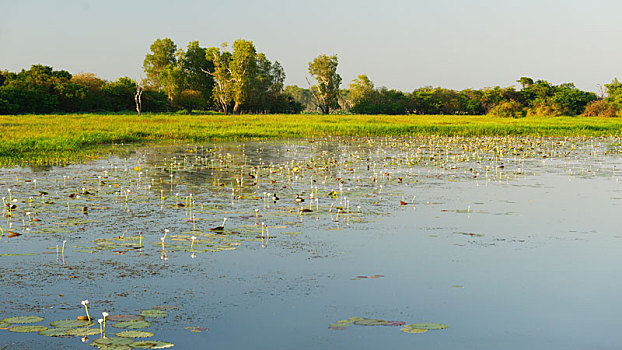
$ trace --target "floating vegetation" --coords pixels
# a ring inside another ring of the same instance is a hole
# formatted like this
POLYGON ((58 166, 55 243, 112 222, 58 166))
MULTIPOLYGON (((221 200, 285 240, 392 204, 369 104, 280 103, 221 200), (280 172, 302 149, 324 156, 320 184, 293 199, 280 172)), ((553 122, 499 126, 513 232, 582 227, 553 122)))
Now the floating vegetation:
POLYGON ((80 336, 80 337, 100 334, 100 330, 96 328, 72 328, 66 330, 66 334, 70 336, 80 336))
POLYGON ((139 341, 141 342, 136 342, 132 343, 132 347, 134 348, 141 349, 161 349, 170 348, 174 346, 174 344, 172 343, 161 341, 139 341))
POLYGON ((445 324, 433 323, 417 323, 415 324, 410 324, 405 326, 404 328, 408 328, 426 330, 439 330, 448 328, 449 326, 445 324))
POLYGON ((16 325, 18 326, 13 326, 7 329, 12 332, 25 333, 34 333, 44 331, 48 329, 46 326, 28 325, 16 325))
POLYGON ((12 317, 6 318, 1 320, 1 322, 12 324, 22 324, 35 323, 40 322, 44 320, 44 318, 39 316, 15 316, 17 317, 12 317))
POLYGON ((86 320, 70 319, 65 319, 67 320, 60 320, 51 322, 50 325, 57 328, 68 328, 85 327, 93 325, 94 324, 90 321, 86 320))
POLYGON ((67 334, 68 329, 62 328, 50 328, 39 332, 39 335, 53 337, 68 337, 71 335, 67 334))
POLYGON ((336 330, 344 330, 353 325, 366 326, 370 327, 375 326, 401 327, 400 331, 408 333, 424 333, 430 330, 439 330, 448 328, 448 325, 436 323, 419 323, 406 325, 406 322, 402 321, 390 321, 379 319, 374 319, 358 317, 352 317, 346 320, 340 320, 329 325, 329 329, 336 330))
POLYGON ((135 338, 145 338, 154 336, 154 334, 150 332, 144 331, 123 331, 121 332, 117 333, 114 335, 118 337, 135 338))
POLYGON ((10 323, 2 321, 0 321, 0 329, 5 329, 10 327, 11 325, 10 323))
POLYGON ((114 337, 99 338, 94 340, 92 343, 93 346, 124 346, 129 345, 133 343, 133 340, 128 338, 121 337, 117 337, 113 336, 114 337))
POLYGON ((356 325, 367 326, 379 326, 384 325, 388 323, 389 322, 384 320, 378 319, 358 319, 352 322, 356 325))
POLYGON ((143 310, 141 313, 141 315, 149 318, 157 318, 164 317, 168 316, 168 312, 163 310, 149 309, 147 310, 143 310))
POLYGON ((197 333, 198 333, 210 330, 208 328, 200 327, 201 326, 197 326, 191 327, 193 326, 187 326, 189 327, 184 327, 184 329, 189 330, 192 332, 197 333))
POLYGON ((384 275, 359 275, 354 278, 352 278, 352 280, 369 279, 376 279, 384 277, 384 275))

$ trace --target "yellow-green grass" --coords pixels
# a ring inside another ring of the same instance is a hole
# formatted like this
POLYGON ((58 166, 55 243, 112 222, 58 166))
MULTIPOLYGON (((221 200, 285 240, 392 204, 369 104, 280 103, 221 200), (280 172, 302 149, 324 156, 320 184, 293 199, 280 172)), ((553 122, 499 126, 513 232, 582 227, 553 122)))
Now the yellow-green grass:
POLYGON ((214 115, 169 115, 165 114, 145 115, 123 115, 81 114, 77 115, 34 115, 0 116, 0 159, 4 165, 28 162, 45 163, 61 163, 91 156, 96 156, 108 145, 115 143, 144 142, 198 142, 226 140, 271 139, 286 139, 331 136, 403 136, 426 135, 473 136, 622 136, 622 118, 548 117, 530 117, 518 119, 483 116, 431 116, 409 115, 392 116, 336 115, 243 115, 234 116, 214 115))

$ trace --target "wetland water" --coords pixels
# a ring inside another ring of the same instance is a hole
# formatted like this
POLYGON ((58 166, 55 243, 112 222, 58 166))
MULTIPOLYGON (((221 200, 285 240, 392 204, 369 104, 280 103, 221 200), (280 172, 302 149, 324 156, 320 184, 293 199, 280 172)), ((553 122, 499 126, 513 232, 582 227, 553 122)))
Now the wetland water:
POLYGON ((40 316, 45 320, 31 323, 0 322, 0 348, 86 349, 100 338, 98 319, 104 311, 110 314, 105 330, 115 349, 160 347, 222 349, 358 349, 363 348, 426 349, 613 349, 622 342, 622 301, 622 219, 622 161, 620 139, 429 138, 325 139, 128 148, 127 156, 113 156, 86 164, 62 167, 0 169, 0 192, 4 199, 0 241, 0 320, 20 316, 40 316), (49 324, 86 314, 81 302, 86 299, 95 325, 49 324), (51 337, 32 332, 14 332, 22 325, 48 327, 47 334, 80 336, 51 337), (113 335, 129 329, 153 333, 153 337, 118 339, 113 335), (145 317, 146 324, 117 322, 145 317))

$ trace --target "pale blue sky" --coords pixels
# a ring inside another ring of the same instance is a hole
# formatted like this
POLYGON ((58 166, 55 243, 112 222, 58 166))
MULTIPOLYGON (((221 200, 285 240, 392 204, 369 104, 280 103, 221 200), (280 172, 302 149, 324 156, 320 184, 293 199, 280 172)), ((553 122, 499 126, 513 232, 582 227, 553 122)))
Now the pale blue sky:
POLYGON ((521 76, 540 78, 556 83, 573 82, 582 89, 596 91, 597 84, 610 82, 614 77, 622 77, 622 0, 479 0, 460 1, 444 0, 325 0, 303 1, 270 0, 260 1, 236 0, 220 1, 104 0, 0 0, 0 69, 15 71, 39 63, 76 73, 83 71, 92 72, 111 81, 121 76, 141 78, 143 58, 156 38, 169 37, 184 49, 189 41, 199 40, 203 47, 217 46, 224 41, 231 42, 238 38, 252 40, 258 50, 284 66, 288 83, 306 87, 307 63, 320 53, 337 54, 344 87, 359 74, 366 74, 378 85, 408 91, 428 85, 460 89, 512 84, 521 76))

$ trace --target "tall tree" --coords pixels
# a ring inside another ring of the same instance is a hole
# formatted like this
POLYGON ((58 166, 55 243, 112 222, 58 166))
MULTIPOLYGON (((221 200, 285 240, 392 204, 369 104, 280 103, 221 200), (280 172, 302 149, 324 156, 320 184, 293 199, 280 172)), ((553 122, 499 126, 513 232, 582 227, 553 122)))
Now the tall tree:
POLYGON ((212 77, 214 81, 214 85, 212 93, 213 99, 226 116, 229 110, 229 106, 233 98, 233 80, 232 80, 229 68, 229 63, 231 60, 231 53, 226 51, 227 43, 223 43, 219 49, 214 47, 206 50, 206 58, 212 61, 214 67, 212 70, 206 69, 201 69, 204 73, 212 77))
POLYGON ((332 108, 338 108, 338 101, 339 87, 341 83, 341 76, 336 72, 338 64, 338 60, 336 55, 329 56, 322 54, 317 57, 311 62, 309 62, 308 70, 310 75, 317 81, 317 84, 310 87, 312 93, 318 107, 323 114, 328 114, 332 108))
POLYGON ((238 39, 233 44, 233 51, 229 65, 230 76, 233 82, 233 96, 234 104, 233 113, 237 115, 240 111, 240 108, 247 100, 252 86, 253 80, 256 75, 257 69, 257 62, 256 51, 252 41, 247 41, 242 39, 238 39))
POLYGON ((181 67, 182 66, 185 79, 185 89, 192 90, 200 92, 204 101, 208 104, 212 97, 212 91, 214 84, 214 79, 211 75, 203 73, 206 71, 213 71, 214 69, 213 57, 207 55, 207 49, 200 47, 198 41, 193 41, 188 44, 187 50, 183 56, 181 67))
POLYGON ((176 44, 170 38, 166 38, 162 39, 157 39, 150 47, 151 53, 146 55, 143 65, 144 70, 147 76, 147 81, 161 92, 162 86, 160 80, 160 75, 167 66, 172 66, 176 64, 177 60, 176 56, 177 48, 176 44))
POLYGON ((371 95, 374 89, 374 84, 366 75, 362 74, 355 79, 350 83, 350 91, 353 104, 355 105, 363 101, 371 95))

